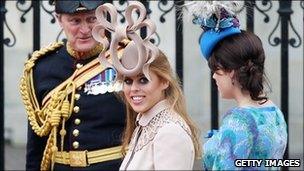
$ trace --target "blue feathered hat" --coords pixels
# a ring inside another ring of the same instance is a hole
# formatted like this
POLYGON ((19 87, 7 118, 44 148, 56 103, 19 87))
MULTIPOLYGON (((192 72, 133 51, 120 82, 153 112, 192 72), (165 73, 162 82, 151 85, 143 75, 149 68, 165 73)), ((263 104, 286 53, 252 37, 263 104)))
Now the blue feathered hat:
POLYGON ((235 13, 237 11, 237 7, 239 6, 238 2, 234 1, 203 1, 199 2, 192 2, 187 5, 189 12, 194 16, 193 23, 200 25, 203 30, 204 30, 200 36, 199 43, 202 54, 207 61, 212 54, 213 50, 217 43, 226 37, 236 34, 241 33, 239 26, 239 20, 236 18, 235 13))

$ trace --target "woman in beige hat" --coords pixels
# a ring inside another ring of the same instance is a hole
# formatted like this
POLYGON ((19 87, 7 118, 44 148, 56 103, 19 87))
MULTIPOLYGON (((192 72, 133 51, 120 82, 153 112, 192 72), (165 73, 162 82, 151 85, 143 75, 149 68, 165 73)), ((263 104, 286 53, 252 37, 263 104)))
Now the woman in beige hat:
POLYGON ((96 11, 96 15, 100 24, 93 29, 94 38, 106 46, 110 43, 105 36, 105 30, 111 31, 111 42, 109 48, 109 53, 113 64, 109 63, 106 58, 106 52, 100 53, 100 61, 104 66, 114 68, 117 72, 117 81, 123 81, 123 90, 122 97, 126 103, 127 111, 127 116, 126 127, 123 138, 123 150, 125 157, 120 168, 122 170, 161 170, 165 169, 176 170, 192 170, 195 157, 199 157, 200 153, 200 148, 197 130, 186 111, 185 101, 179 83, 178 79, 173 71, 165 54, 163 53, 149 41, 149 37, 155 32, 155 25, 151 20, 145 19, 146 13, 145 7, 140 2, 132 2, 126 10, 127 27, 118 26, 116 22, 117 16, 116 8, 110 4, 105 4, 99 7, 96 11), (143 39, 135 32, 142 27, 147 27, 149 35, 143 39), (117 52, 118 43, 126 40, 129 42, 120 56, 117 52), (139 11, 139 17, 134 21, 131 15, 134 10, 139 11), (107 17, 104 15, 108 12, 111 16, 111 21, 107 21, 107 17), (121 56, 121 61, 117 58, 121 56))

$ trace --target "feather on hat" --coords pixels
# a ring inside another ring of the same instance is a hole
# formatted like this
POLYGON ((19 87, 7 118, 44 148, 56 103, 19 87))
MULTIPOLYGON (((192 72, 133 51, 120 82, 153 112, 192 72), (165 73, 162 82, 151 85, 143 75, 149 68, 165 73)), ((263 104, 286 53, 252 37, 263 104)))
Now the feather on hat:
POLYGON ((187 4, 184 6, 188 9, 188 13, 194 18, 192 23, 200 25, 203 30, 204 30, 200 37, 199 43, 201 51, 204 57, 208 60, 212 54, 213 49, 218 42, 226 37, 231 35, 240 33, 241 31, 239 27, 239 21, 235 15, 238 10, 239 6, 239 2, 235 1, 195 1, 187 4))

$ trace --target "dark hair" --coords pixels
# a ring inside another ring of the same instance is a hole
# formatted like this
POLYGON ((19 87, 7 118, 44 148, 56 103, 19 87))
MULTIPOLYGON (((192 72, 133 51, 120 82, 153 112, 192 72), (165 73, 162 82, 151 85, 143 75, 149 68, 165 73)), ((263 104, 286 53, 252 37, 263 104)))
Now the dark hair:
POLYGON ((239 34, 232 35, 220 41, 215 47, 212 55, 208 61, 208 64, 212 72, 214 72, 219 69, 221 69, 228 72, 234 70, 235 74, 234 79, 239 82, 242 90, 249 92, 252 100, 259 101, 263 100, 262 103, 264 103, 269 99, 263 93, 265 77, 264 68, 265 55, 262 43, 259 37, 252 33, 247 31, 243 31, 239 34))

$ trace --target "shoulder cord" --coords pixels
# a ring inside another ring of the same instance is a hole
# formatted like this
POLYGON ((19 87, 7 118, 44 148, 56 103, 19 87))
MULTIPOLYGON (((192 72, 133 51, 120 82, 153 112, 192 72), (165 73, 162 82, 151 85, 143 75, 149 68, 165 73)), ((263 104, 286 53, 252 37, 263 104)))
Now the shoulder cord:
MULTIPOLYGON (((52 95, 48 103, 41 108, 40 107, 36 97, 35 92, 33 81, 33 71, 32 69, 35 64, 35 61, 46 54, 48 52, 53 51, 63 45, 62 41, 61 43, 54 43, 40 50, 33 53, 31 58, 25 63, 25 68, 21 79, 20 86, 20 91, 22 98, 28 117, 31 126, 34 132, 39 136, 45 136, 49 135, 46 146, 44 152, 41 164, 41 170, 49 170, 51 165, 53 170, 55 153, 58 151, 57 144, 57 128, 61 120, 62 129, 60 130, 61 140, 61 151, 63 151, 64 137, 66 134, 65 126, 65 122, 69 117, 72 112, 74 105, 74 96, 76 87, 74 82, 70 81, 62 90, 58 91, 52 95), (72 89, 72 94, 69 100, 69 95, 68 90, 72 89), (52 165, 50 164, 52 160, 52 165)), ((77 73, 78 69, 77 68, 73 75, 74 77, 77 73)))

